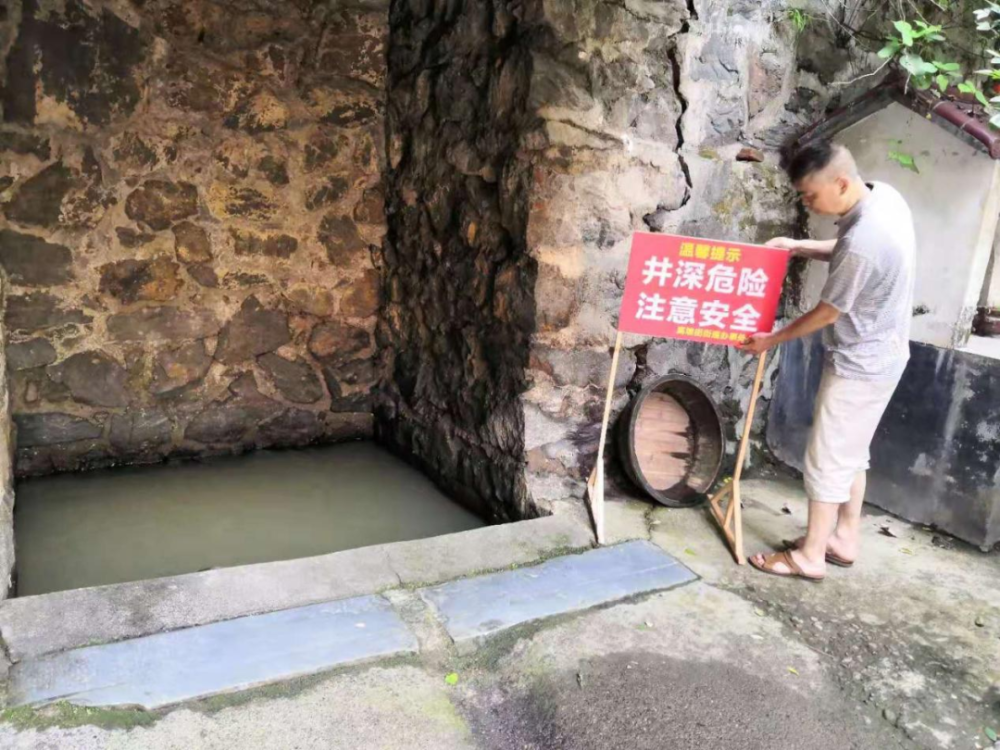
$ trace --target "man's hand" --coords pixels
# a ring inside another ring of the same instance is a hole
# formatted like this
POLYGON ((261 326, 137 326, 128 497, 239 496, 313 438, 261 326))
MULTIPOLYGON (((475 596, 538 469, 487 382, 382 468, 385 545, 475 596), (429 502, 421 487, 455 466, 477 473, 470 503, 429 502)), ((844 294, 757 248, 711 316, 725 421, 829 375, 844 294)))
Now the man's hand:
POLYGON ((769 240, 765 243, 765 246, 788 251, 795 257, 800 254, 800 241, 786 237, 776 237, 769 240))
POLYGON ((742 350, 755 355, 759 355, 763 354, 778 344, 774 334, 767 334, 759 333, 751 336, 742 346, 742 350))

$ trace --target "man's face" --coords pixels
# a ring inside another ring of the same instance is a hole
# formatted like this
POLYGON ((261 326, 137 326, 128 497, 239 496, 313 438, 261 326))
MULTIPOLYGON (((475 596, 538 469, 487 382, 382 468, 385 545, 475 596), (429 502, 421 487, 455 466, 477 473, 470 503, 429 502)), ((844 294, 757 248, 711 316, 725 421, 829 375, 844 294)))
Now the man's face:
POLYGON ((839 215, 843 214, 844 198, 849 186, 848 181, 842 177, 832 178, 819 173, 806 176, 795 186, 805 207, 811 212, 821 215, 839 215))

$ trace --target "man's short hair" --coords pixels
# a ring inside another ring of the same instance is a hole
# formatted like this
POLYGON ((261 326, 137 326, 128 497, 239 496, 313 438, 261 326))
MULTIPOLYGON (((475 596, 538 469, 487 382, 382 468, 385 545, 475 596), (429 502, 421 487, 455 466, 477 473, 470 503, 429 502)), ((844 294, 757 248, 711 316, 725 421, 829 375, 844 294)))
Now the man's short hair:
POLYGON ((832 179, 846 176, 849 180, 859 180, 860 176, 858 168, 852 154, 845 146, 825 140, 814 140, 801 145, 790 154, 784 154, 782 164, 793 184, 797 184, 807 177, 823 172, 825 177, 832 179))
POLYGON ((815 140, 797 146, 785 154, 783 166, 790 180, 794 184, 799 182, 808 176, 826 169, 835 160, 838 150, 844 148, 836 146, 828 140, 815 140))

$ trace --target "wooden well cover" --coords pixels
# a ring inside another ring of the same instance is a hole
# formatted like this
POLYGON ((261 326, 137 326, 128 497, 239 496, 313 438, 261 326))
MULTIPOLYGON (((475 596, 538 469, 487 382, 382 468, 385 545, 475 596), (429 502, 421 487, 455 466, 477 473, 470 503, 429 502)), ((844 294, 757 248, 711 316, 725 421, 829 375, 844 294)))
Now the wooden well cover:
POLYGON ((717 408, 710 395, 695 380, 682 376, 672 375, 658 379, 644 388, 624 411, 618 425, 618 444, 620 456, 630 478, 649 495, 662 504, 677 507, 689 506, 701 502, 718 477, 725 449, 722 421, 717 408))

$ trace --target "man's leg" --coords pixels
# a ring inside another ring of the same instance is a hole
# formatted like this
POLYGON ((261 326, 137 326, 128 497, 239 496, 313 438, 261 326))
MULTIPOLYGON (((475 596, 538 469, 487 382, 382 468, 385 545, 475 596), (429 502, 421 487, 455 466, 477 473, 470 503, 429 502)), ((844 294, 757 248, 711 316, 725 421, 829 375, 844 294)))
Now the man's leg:
MULTIPOLYGON (((788 553, 793 561, 808 577, 822 577, 826 571, 826 554, 834 534, 842 505, 850 505, 852 484, 856 479, 857 467, 861 465, 850 453, 853 446, 847 425, 857 417, 851 391, 858 389, 857 385, 836 376, 830 371, 825 371, 816 398, 813 423, 805 456, 804 477, 809 503, 807 533, 798 545, 788 553)), ((772 570, 780 574, 791 572, 788 565, 777 558, 771 557, 772 570)), ((757 568, 769 563, 764 555, 755 555, 752 562, 757 568)))
POLYGON ((809 500, 807 531, 803 545, 800 549, 792 551, 792 557, 806 573, 823 575, 826 569, 826 555, 829 543, 838 523, 838 515, 847 504, 832 503, 809 500))
POLYGON ((839 508, 839 513, 835 532, 829 543, 829 551, 845 562, 853 562, 858 556, 860 545, 860 523, 866 487, 866 471, 860 471, 856 476, 851 488, 850 501, 839 508))
MULTIPOLYGON (((827 552, 832 553, 845 562, 852 562, 857 558, 860 546, 860 522, 866 487, 866 471, 860 471, 856 475, 851 487, 849 502, 840 505, 835 528, 827 543, 827 552)), ((795 540, 794 547, 801 550, 808 536, 804 535, 795 540)))

